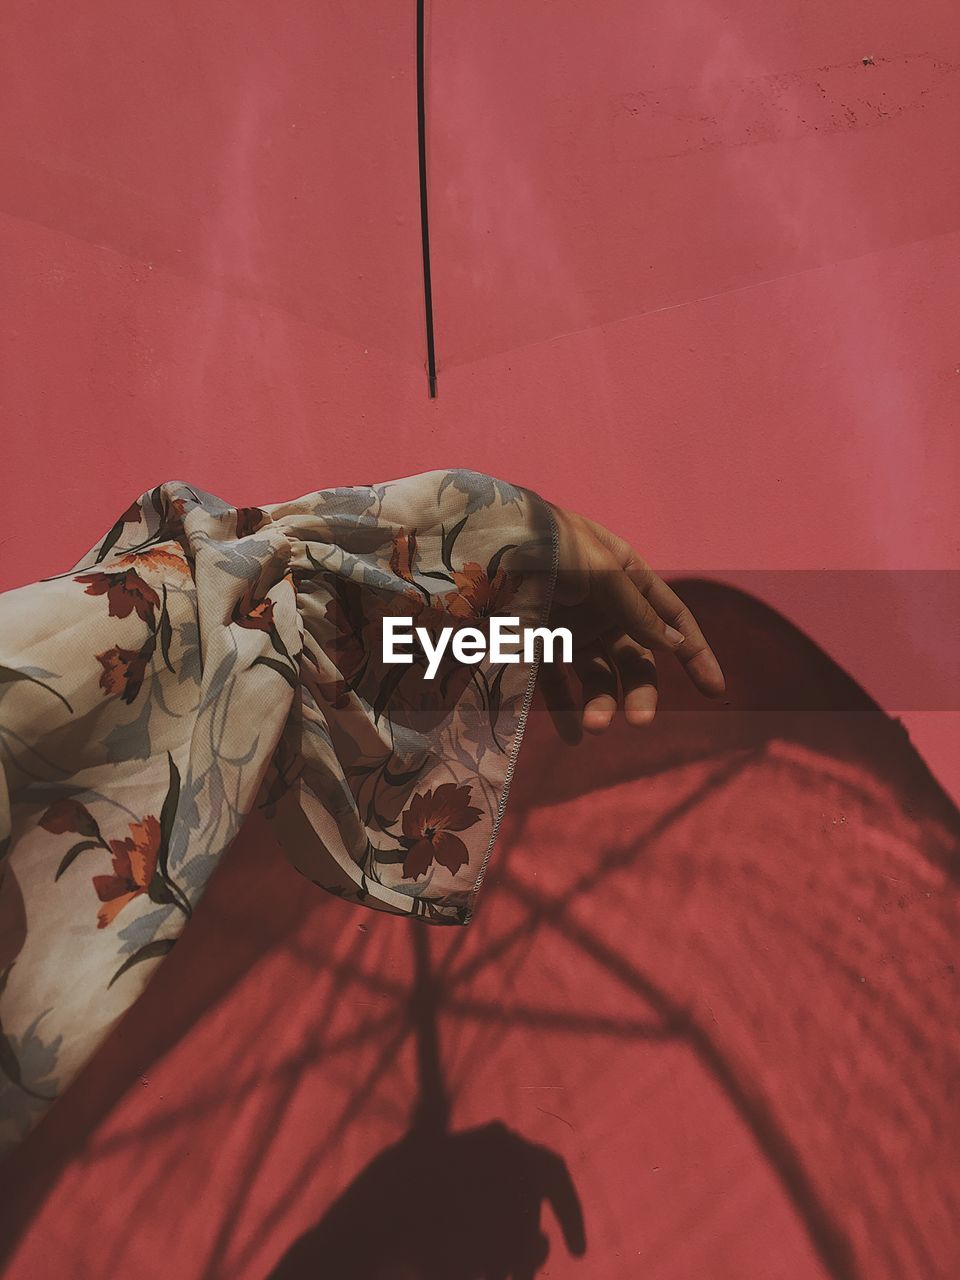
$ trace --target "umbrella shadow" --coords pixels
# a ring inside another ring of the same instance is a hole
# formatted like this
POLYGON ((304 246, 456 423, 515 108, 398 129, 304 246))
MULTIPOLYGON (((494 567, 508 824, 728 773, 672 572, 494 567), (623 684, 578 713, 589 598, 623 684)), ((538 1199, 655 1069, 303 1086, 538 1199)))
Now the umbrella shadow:
MULTIPOLYGON (((466 1280, 535 1276, 546 1260, 547 1240, 539 1225, 543 1205, 551 1204, 569 1251, 579 1257, 586 1249, 583 1216, 571 1176, 560 1157, 528 1142, 499 1122, 461 1134, 448 1132, 449 1106, 441 1065, 436 1018, 470 970, 507 960, 514 947, 548 927, 579 954, 594 959, 656 1012, 663 1030, 688 1044, 749 1130, 791 1202, 826 1273, 836 1280, 857 1280, 862 1274, 842 1207, 825 1201, 808 1158, 729 1053, 691 1013, 634 960, 572 919, 568 907, 579 895, 596 891, 609 862, 600 850, 584 881, 559 899, 542 899, 511 872, 512 853, 504 850, 493 878, 497 889, 523 905, 524 920, 452 971, 450 960, 430 970, 428 942, 420 931, 413 935, 415 981, 407 1019, 415 1031, 420 1065, 420 1102, 409 1134, 375 1158, 285 1255, 270 1280, 310 1280, 329 1269, 365 1280, 466 1280), (371 1205, 376 1205, 376 1231, 370 1232, 371 1205)), ((809 638, 759 601, 714 582, 685 582, 682 591, 715 639, 733 691, 723 707, 703 705, 668 668, 661 677, 666 711, 656 734, 625 739, 621 731, 574 753, 554 737, 544 717, 533 718, 511 800, 510 830, 521 836, 527 815, 538 808, 693 762, 720 760, 703 785, 611 860, 638 863, 656 836, 760 758, 770 743, 787 741, 850 763, 891 788, 911 811, 956 832, 958 815, 895 720, 891 718, 809 638)))
MULTIPOLYGON (((886 785, 909 813, 957 835, 958 812, 930 775, 899 724, 890 718, 805 635, 757 600, 714 583, 687 583, 682 590, 712 638, 731 682, 730 704, 717 708, 697 703, 668 669, 662 673, 664 712, 654 734, 609 737, 573 751, 555 740, 544 718, 532 718, 511 796, 503 848, 490 876, 490 891, 523 902, 525 914, 515 934, 490 935, 481 949, 464 952, 458 971, 452 969, 461 947, 434 964, 430 953, 437 940, 420 927, 409 929, 413 981, 396 999, 407 1002, 402 1023, 416 1046, 419 1085, 407 1135, 376 1155, 284 1255, 271 1277, 291 1280, 331 1274, 378 1280, 529 1280, 546 1261, 547 1238, 540 1217, 551 1208, 570 1253, 579 1256, 587 1248, 583 1216, 573 1179, 559 1155, 528 1140, 499 1120, 463 1131, 454 1130, 437 1024, 469 967, 505 963, 518 937, 531 946, 544 923, 641 995, 671 1034, 686 1040, 733 1104, 788 1193, 829 1276, 848 1280, 861 1276, 843 1205, 825 1200, 812 1153, 794 1144, 773 1107, 758 1107, 747 1063, 736 1061, 643 966, 582 929, 562 901, 540 901, 513 873, 513 856, 528 817, 544 807, 693 762, 755 755, 772 741, 791 741, 851 762, 886 785)), ((224 866, 223 893, 248 862, 249 915, 263 927, 243 945, 244 930, 217 923, 225 902, 215 883, 178 955, 171 957, 120 1031, 16 1158, 19 1181, 8 1205, 0 1247, 11 1248, 26 1229, 65 1160, 83 1147, 94 1127, 154 1057, 163 1056, 271 945, 291 948, 305 905, 297 880, 281 867, 265 911, 263 867, 251 842, 238 867, 224 866)), ((232 1213, 224 1223, 218 1254, 223 1261, 234 1229, 232 1213)), ((471 1013, 502 1025, 504 1012, 471 1007, 471 1013)), ((639 860, 649 832, 642 834, 625 856, 639 860)), ((734 848, 738 833, 732 829, 720 844, 734 848)), ((363 1087, 350 1115, 365 1104, 363 1087)), ((603 856, 588 874, 603 874, 603 856)), ((576 1033, 577 1021, 560 1017, 576 1033)))

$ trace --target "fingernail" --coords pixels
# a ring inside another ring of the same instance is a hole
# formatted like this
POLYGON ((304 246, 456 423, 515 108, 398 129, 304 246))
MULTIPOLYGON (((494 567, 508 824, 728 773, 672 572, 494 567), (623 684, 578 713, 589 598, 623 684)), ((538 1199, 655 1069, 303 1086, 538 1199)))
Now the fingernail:
POLYGON ((591 712, 584 713, 582 724, 585 731, 592 733, 599 733, 605 731, 611 723, 612 717, 604 712, 591 712))
POLYGON ((679 648, 685 641, 684 635, 678 630, 668 625, 665 629, 665 634, 667 639, 675 648, 679 648))

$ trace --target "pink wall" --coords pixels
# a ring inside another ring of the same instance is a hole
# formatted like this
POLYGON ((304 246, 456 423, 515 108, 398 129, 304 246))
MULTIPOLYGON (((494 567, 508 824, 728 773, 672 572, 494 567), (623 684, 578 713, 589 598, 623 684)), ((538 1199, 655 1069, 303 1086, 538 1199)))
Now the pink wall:
MULTIPOLYGON (((457 463, 496 472, 614 524, 664 566, 701 569, 957 567, 957 353, 953 330, 960 180, 956 10, 947 0, 915 4, 675 5, 661 12, 632 3, 439 6, 429 20, 431 191, 441 396, 431 404, 424 394, 411 15, 401 6, 210 4, 180 12, 103 1, 91 7, 15 4, 8 16, 4 74, 2 407, 7 427, 0 584, 9 586, 70 564, 132 495, 167 477, 185 478, 237 501, 269 502, 327 485, 457 463), (71 514, 36 538, 36 457, 48 489, 71 514)), ((946 783, 960 792, 953 722, 916 713, 910 725, 946 783)), ((859 644, 822 636, 855 672, 859 644)), ((920 624, 913 644, 922 652, 938 639, 920 624)))
MULTIPOLYGON (((6 428, 0 512, 0 586, 10 587, 71 565, 137 493, 166 478, 183 478, 239 503, 271 503, 314 489, 463 464, 504 476, 615 526, 661 565, 685 571, 960 569, 955 500, 960 484, 956 263, 960 245, 960 23, 952 0, 636 4, 634 0, 429 5, 430 168, 440 399, 426 399, 416 166, 413 4, 212 1, 199 5, 104 1, 79 6, 11 0, 5 20, 0 225, 4 319, 0 332, 0 407, 6 428)), ((897 703, 858 620, 802 610, 795 620, 905 721, 936 773, 960 795, 956 711, 897 703)), ((936 667, 955 643, 943 620, 898 623, 897 660, 936 667)), ((783 578, 769 577, 768 603, 797 611, 783 578)), ((820 1275, 799 1244, 782 1276, 820 1275)), ((691 1275, 682 1264, 645 1260, 646 1276, 691 1275)), ((721 1119, 691 1077, 696 1110, 721 1119)), ((757 1183, 765 1214, 790 1214, 757 1183)), ((732 1136, 731 1161, 752 1160, 732 1136)), ((54 1244, 58 1273, 74 1273, 54 1244)), ((690 1215, 707 1213, 693 1189, 690 1215)))

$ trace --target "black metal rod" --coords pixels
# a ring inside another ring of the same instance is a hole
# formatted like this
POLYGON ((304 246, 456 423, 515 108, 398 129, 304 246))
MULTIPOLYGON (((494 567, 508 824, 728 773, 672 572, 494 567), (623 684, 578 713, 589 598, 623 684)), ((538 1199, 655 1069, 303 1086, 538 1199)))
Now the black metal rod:
POLYGON ((425 66, 424 9, 426 0, 417 0, 417 98, 419 174, 422 254, 429 396, 435 399, 437 394, 437 377, 430 251, 427 190, 426 153, 425 66))

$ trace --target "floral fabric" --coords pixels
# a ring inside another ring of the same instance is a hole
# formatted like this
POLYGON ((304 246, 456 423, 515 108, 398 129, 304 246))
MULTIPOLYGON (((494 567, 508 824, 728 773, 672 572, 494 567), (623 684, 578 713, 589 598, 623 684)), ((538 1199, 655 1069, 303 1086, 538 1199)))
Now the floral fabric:
POLYGON ((295 866, 324 890, 366 906, 445 924, 468 923, 499 822, 534 680, 536 663, 468 665, 446 658, 434 681, 424 679, 425 660, 389 666, 382 659, 382 619, 397 614, 432 632, 444 624, 481 626, 494 614, 519 617, 524 627, 545 621, 556 568, 556 535, 549 509, 536 495, 475 472, 441 471, 387 483, 322 491, 264 508, 236 508, 183 482, 164 483, 135 501, 71 572, 0 595, 0 1145, 16 1143, 60 1093, 141 991, 182 930, 214 870, 253 806, 264 808, 295 866))

